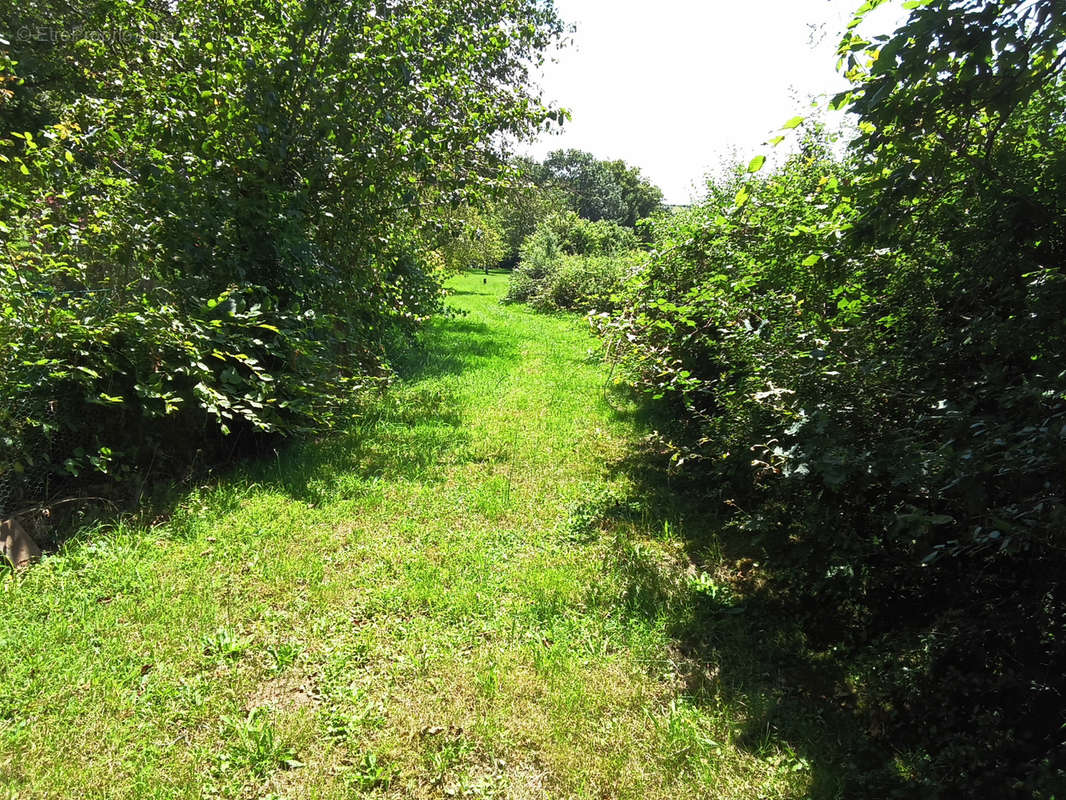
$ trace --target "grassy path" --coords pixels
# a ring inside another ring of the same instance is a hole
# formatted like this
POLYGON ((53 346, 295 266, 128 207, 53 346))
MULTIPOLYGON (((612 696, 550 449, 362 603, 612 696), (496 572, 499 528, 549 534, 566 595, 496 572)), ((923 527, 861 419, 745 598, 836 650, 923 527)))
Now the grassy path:
POLYGON ((627 488, 607 470, 637 439, 634 422, 603 399, 604 370, 587 352, 592 343, 579 321, 498 305, 505 276, 457 278, 451 304, 469 314, 437 321, 425 334, 425 349, 406 369, 409 377, 354 425, 350 435, 293 452, 190 496, 165 525, 85 533, 23 577, 0 580, 0 798, 225 797, 342 798, 364 793, 392 797, 620 798, 803 796, 805 762, 771 740, 754 747, 740 737, 745 705, 707 675, 697 698, 692 673, 671 635, 689 605, 679 541, 649 514, 633 513, 628 523, 598 525, 596 511, 627 488))

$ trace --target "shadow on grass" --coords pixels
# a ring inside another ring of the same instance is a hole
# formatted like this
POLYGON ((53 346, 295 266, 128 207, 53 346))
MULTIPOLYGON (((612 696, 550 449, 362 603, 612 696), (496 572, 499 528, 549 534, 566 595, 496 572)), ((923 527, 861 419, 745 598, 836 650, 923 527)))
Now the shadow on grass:
POLYGON ((266 486, 278 487, 295 499, 312 505, 334 500, 354 499, 370 490, 375 482, 395 480, 438 481, 443 463, 451 463, 471 440, 465 429, 464 403, 455 386, 435 379, 456 375, 494 363, 518 359, 518 350, 485 324, 455 317, 432 320, 415 341, 391 356, 400 381, 385 391, 361 402, 350 429, 310 443, 302 443, 276 452, 274 458, 259 459, 250 477, 266 486))
MULTIPOLYGON (((697 705, 738 709, 744 728, 731 734, 735 746, 782 761, 775 769, 798 766, 809 785, 788 796, 820 798, 1066 798, 1066 749, 1063 745, 1063 605, 1059 597, 1065 559, 1061 548, 1032 549, 1039 556, 956 559, 925 571, 913 554, 882 540, 885 528, 862 524, 868 503, 884 501, 852 490, 840 495, 793 486, 732 490, 725 482, 676 478, 666 473, 662 448, 654 442, 611 467, 630 494, 601 506, 600 528, 613 538, 615 568, 626 580, 620 607, 645 619, 665 620, 687 667, 685 692, 697 705), (666 539, 671 547, 657 548, 655 538, 666 539)), ((678 431, 667 412, 617 402, 618 413, 639 430, 678 431)))
POLYGON ((500 330, 495 330, 483 323, 461 318, 445 318, 432 321, 413 343, 392 355, 392 360, 398 375, 405 381, 415 381, 459 374, 475 368, 486 366, 492 362, 515 362, 519 356, 519 349, 510 341, 500 337, 500 330))
MULTIPOLYGON (((810 781, 788 796, 821 800, 843 797, 923 797, 923 787, 911 784, 895 770, 892 749, 857 706, 849 681, 849 664, 832 650, 814 647, 796 616, 789 614, 775 594, 773 576, 758 568, 765 555, 748 536, 723 536, 722 518, 708 512, 707 487, 669 476, 652 453, 636 453, 610 467, 614 477, 624 476, 636 492, 621 502, 608 504, 599 524, 616 531, 616 568, 626 577, 622 603, 628 612, 649 620, 667 618, 668 630, 682 657, 685 695, 697 706, 713 713, 722 707, 732 709, 743 720, 742 730, 733 732, 733 744, 765 762, 767 771, 806 772, 810 781), (694 567, 680 579, 676 569, 665 569, 653 549, 633 545, 631 537, 653 539, 666 529, 683 540, 686 557, 694 567)), ((634 414, 644 419, 646 410, 634 414)))
POLYGON ((280 490, 295 500, 313 505, 360 498, 381 481, 437 481, 439 462, 468 441, 459 409, 452 399, 438 393, 408 390, 401 392, 389 392, 371 402, 361 418, 349 431, 277 450, 273 457, 263 457, 247 467, 247 478, 266 487, 280 490))
POLYGON ((20 516, 38 542, 49 552, 79 538, 79 531, 115 525, 135 508, 134 524, 151 525, 169 519, 188 500, 190 487, 199 485, 210 492, 213 515, 222 516, 239 506, 239 493, 227 492, 226 487, 251 483, 282 492, 294 500, 314 505, 334 500, 353 499, 369 491, 375 482, 394 480, 435 480, 442 461, 452 461, 470 440, 464 429, 464 410, 455 386, 433 380, 456 375, 497 362, 506 364, 519 358, 517 347, 484 324, 452 316, 431 321, 412 344, 392 356, 400 380, 386 391, 372 391, 352 404, 350 422, 343 429, 301 442, 260 435, 238 429, 229 438, 228 454, 211 468, 201 463, 188 466, 183 478, 160 476, 135 495, 140 504, 114 494, 114 487, 87 487, 93 493, 113 492, 114 499, 90 498, 63 506, 61 515, 53 511, 46 521, 26 512, 20 516))

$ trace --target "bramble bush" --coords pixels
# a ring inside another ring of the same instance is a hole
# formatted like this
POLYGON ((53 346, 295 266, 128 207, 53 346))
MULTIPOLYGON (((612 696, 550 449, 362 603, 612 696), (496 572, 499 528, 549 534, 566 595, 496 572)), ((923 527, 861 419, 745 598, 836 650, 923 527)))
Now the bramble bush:
POLYGON ((637 236, 633 230, 607 220, 589 221, 572 212, 548 214, 521 245, 519 262, 511 277, 505 302, 524 302, 541 311, 602 309, 613 307, 612 297, 641 258, 637 236))
MULTIPOLYGON (((98 3, 83 11, 45 1, 21 4, 9 29, 44 27, 63 35, 0 43, 0 350, 0 503, 7 512, 79 474, 135 475, 229 452, 244 434, 290 434, 323 429, 367 385, 389 374, 385 346, 441 307, 441 268, 459 210, 475 209, 510 182, 506 144, 561 118, 529 91, 529 73, 562 29, 550 5, 530 0, 353 2, 274 0, 267 2, 98 3)), ((461 242, 446 255, 460 259, 461 242)))
POLYGON ((1066 631, 1063 483, 1066 429, 1066 278, 1066 83, 1066 22, 1053 2, 1019 4, 989 0, 936 0, 916 4, 908 23, 891 37, 870 41, 860 36, 861 13, 840 47, 853 87, 833 102, 856 115, 860 132, 843 161, 809 127, 798 153, 767 175, 762 157, 711 186, 704 204, 655 223, 653 253, 622 292, 620 311, 598 316, 598 326, 624 356, 632 382, 676 411, 680 429, 670 432, 673 463, 703 488, 705 502, 730 511, 729 523, 766 565, 765 602, 802 622, 810 649, 847 664, 860 713, 885 744, 871 766, 856 767, 850 791, 866 796, 1053 796, 1066 786, 1066 746, 1062 725, 1066 631))
POLYGON ((564 254, 552 262, 535 280, 520 270, 513 275, 508 297, 509 301, 526 303, 540 311, 561 311, 595 312, 601 309, 613 309, 617 303, 617 297, 629 275, 639 266, 646 255, 641 251, 633 250, 610 256, 596 255, 577 256, 564 254))

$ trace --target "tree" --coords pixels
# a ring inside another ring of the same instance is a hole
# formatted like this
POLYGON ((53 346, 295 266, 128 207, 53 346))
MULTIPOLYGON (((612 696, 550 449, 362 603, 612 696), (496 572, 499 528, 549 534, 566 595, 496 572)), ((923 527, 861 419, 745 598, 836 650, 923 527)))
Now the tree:
POLYGON ((483 212, 473 207, 464 207, 455 212, 451 220, 442 233, 442 243, 438 249, 443 259, 445 268, 450 272, 458 272, 469 269, 495 267, 505 258, 506 249, 502 224, 493 207, 483 212))
POLYGON ((552 151, 541 165, 536 165, 531 171, 540 185, 558 187, 569 199, 570 205, 580 216, 591 221, 608 220, 633 228, 639 220, 650 216, 661 209, 662 192, 643 176, 638 168, 628 166, 623 160, 604 161, 585 151, 571 149, 552 151))
POLYGON ((5 18, 44 28, 49 42, 0 40, 0 103, 13 112, 0 126, 0 335, 0 398, 26 398, 48 414, 0 414, 19 426, 0 441, 0 474, 26 474, 25 452, 53 452, 48 467, 55 474, 135 465, 160 453, 177 456, 231 431, 293 433, 323 426, 359 387, 388 372, 384 345, 441 307, 440 277, 426 257, 457 208, 479 208, 508 182, 508 145, 562 118, 559 112, 543 107, 530 85, 531 71, 562 32, 551 3, 540 0, 199 0, 79 5, 42 0, 7 3, 5 18), (63 441, 63 447, 35 447, 33 437, 63 441))
POLYGON ((508 164, 514 179, 492 202, 492 213, 499 222, 504 251, 499 263, 511 269, 518 263, 520 250, 524 241, 533 233, 540 221, 551 214, 563 212, 570 207, 568 196, 564 190, 545 181, 542 166, 531 158, 513 155, 508 164))
POLYGON ((605 162, 621 192, 623 204, 625 208, 625 217, 619 223, 633 228, 639 220, 650 217, 662 209, 663 194, 661 190, 640 174, 639 168, 629 166, 622 160, 605 162))
POLYGON ((542 165, 544 180, 547 184, 558 186, 566 192, 576 212, 584 218, 593 221, 605 219, 617 222, 623 221, 628 215, 621 188, 613 172, 605 163, 598 160, 591 154, 580 150, 555 150, 547 156, 542 165))

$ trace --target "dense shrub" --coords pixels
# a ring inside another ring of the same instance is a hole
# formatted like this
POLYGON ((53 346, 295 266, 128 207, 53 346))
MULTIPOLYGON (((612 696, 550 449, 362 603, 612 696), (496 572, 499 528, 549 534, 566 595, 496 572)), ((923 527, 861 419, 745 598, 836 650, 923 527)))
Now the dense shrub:
POLYGON ((88 11, 44 1, 20 5, 16 28, 47 32, 0 43, 0 237, 0 507, 43 494, 43 482, 95 470, 114 474, 185 461, 237 431, 291 433, 324 427, 361 386, 388 372, 382 346, 439 307, 441 257, 430 251, 453 237, 455 208, 474 208, 501 183, 502 141, 532 133, 553 117, 527 90, 527 73, 560 30, 552 9, 535 1, 263 2, 97 3, 88 11))
POLYGON ((514 273, 507 298, 509 302, 524 302, 541 311, 567 310, 585 312, 592 312, 614 308, 617 304, 617 297, 627 278, 639 265, 646 255, 640 251, 628 251, 615 256, 561 256, 534 277, 519 267, 514 273))
POLYGON ((506 302, 526 302, 541 310, 586 310, 613 307, 611 298, 620 288, 626 276, 640 258, 637 238, 632 230, 608 221, 590 222, 571 212, 546 216, 522 245, 519 263, 512 275, 506 302))
POLYGON ((704 205, 655 224, 655 252, 623 292, 620 312, 601 317, 602 330, 624 352, 634 383, 674 407, 684 427, 674 435, 673 461, 704 484, 706 501, 733 510, 730 526, 747 537, 766 565, 765 600, 804 622, 810 648, 847 660, 866 722, 899 754, 884 774, 869 769, 851 791, 927 796, 1051 796, 1066 784, 1062 722, 1066 628, 1063 484, 1066 426, 1066 282, 1061 269, 1066 248, 1066 88, 1059 74, 1066 28, 1051 3, 945 2, 921 3, 906 27, 887 42, 870 43, 850 34, 841 48, 856 87, 837 102, 850 103, 863 131, 843 164, 814 138, 772 175, 738 173, 712 187, 704 205))

